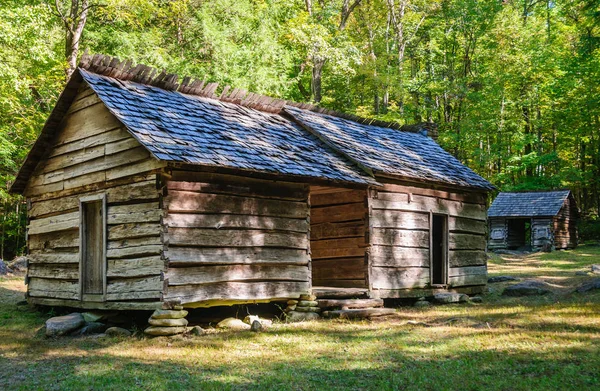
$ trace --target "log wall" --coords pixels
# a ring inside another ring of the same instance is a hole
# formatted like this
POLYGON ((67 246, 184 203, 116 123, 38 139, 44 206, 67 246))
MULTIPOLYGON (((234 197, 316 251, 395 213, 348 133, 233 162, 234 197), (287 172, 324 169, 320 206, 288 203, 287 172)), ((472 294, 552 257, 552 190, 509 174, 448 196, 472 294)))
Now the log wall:
POLYGON ((577 225, 578 221, 578 209, 571 194, 565 201, 563 206, 559 212, 554 218, 553 224, 554 238, 554 244, 556 249, 562 249, 575 248, 578 243, 578 229, 577 225))
POLYGON ((38 165, 25 191, 28 202, 28 294, 30 301, 40 304, 68 306, 84 308, 106 308, 141 309, 161 307, 163 260, 162 261, 160 192, 157 185, 157 172, 161 171, 164 164, 153 158, 126 130, 120 122, 110 113, 91 89, 86 87, 81 89, 63 120, 54 139, 48 142, 48 154, 38 165), (107 232, 106 266, 107 280, 105 302, 80 302, 79 270, 80 266, 79 207, 80 197, 105 193, 107 232))
POLYGON ((490 250, 503 249, 507 248, 507 223, 505 218, 490 217, 488 221, 489 229, 488 249, 490 250))
POLYGON ((376 297, 396 297, 411 296, 404 291, 428 288, 430 284, 430 213, 446 214, 448 218, 448 287, 453 288, 485 285, 487 281, 486 250, 486 212, 484 194, 440 190, 399 184, 386 184, 382 190, 371 190, 369 200, 369 227, 371 248, 369 252, 369 277, 370 287, 376 297))
POLYGON ((168 261, 165 300, 172 303, 180 303, 192 307, 266 301, 278 299, 296 298, 310 291, 308 185, 248 178, 237 176, 180 171, 174 171, 168 183, 164 206, 166 214, 164 221, 165 231, 166 257, 168 261))
POLYGON ((366 204, 367 190, 354 190, 339 188, 312 186, 310 198, 311 210, 311 251, 313 286, 346 287, 353 287, 364 288, 368 286, 367 277, 367 263, 365 255, 368 230, 366 223, 367 219, 367 209, 366 204))

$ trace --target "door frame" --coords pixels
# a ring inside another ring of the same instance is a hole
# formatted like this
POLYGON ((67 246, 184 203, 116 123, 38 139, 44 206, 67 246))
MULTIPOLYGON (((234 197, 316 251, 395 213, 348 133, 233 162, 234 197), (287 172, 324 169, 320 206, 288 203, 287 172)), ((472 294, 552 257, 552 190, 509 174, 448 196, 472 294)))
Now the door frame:
POLYGON ((79 231, 79 295, 80 301, 102 302, 106 301, 107 285, 107 258, 106 254, 107 250, 107 208, 106 196, 105 192, 100 194, 80 197, 79 202, 79 212, 80 216, 79 231), (103 239, 102 243, 103 251, 102 267, 103 287, 103 294, 83 294, 83 276, 84 250, 86 246, 84 232, 84 204, 92 201, 102 201, 102 221, 103 239))
POLYGON ((439 213, 430 211, 429 220, 429 245, 430 257, 429 255, 430 263, 430 286, 437 288, 445 288, 448 286, 449 262, 449 213, 439 213), (445 260, 442 270, 442 275, 443 284, 434 284, 433 281, 433 261, 434 254, 433 247, 433 220, 434 216, 444 216, 444 225, 443 229, 444 239, 444 248, 443 253, 445 260))

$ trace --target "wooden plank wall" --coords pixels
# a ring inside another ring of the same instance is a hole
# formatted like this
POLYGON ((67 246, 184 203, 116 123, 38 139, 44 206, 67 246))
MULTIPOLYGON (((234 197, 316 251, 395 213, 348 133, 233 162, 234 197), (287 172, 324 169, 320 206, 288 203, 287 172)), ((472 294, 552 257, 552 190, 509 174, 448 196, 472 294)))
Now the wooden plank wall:
POLYGON ((264 180, 221 174, 175 171, 167 186, 168 194, 165 199, 166 256, 168 260, 166 301, 201 306, 218 305, 286 298, 295 298, 310 291, 308 185, 264 180))
POLYGON ((367 189, 356 190, 328 187, 311 186, 310 201, 311 205, 311 251, 313 286, 348 287, 354 287, 363 288, 367 287, 367 263, 365 255, 367 244, 366 237, 368 233, 366 200, 367 196, 367 189))
POLYGON ((489 230, 488 249, 492 250, 501 249, 507 249, 507 227, 506 218, 501 218, 493 217, 488 219, 489 230), (494 237, 493 232, 496 230, 502 233, 502 237, 494 237))
POLYGON ((531 219, 531 243, 533 248, 541 248, 544 244, 548 242, 552 243, 554 239, 552 226, 553 220, 551 217, 537 217, 531 219))
POLYGON ((565 201, 563 206, 559 212, 555 217, 553 222, 554 240, 554 244, 556 249, 576 248, 578 241, 578 226, 577 228, 578 216, 577 207, 572 196, 569 196, 565 201))
POLYGON ((116 308, 139 309, 160 307, 162 288, 161 274, 165 266, 162 259, 160 193, 157 187, 156 172, 161 171, 164 164, 157 161, 134 139, 105 107, 89 87, 81 89, 63 121, 57 135, 48 145, 49 150, 47 158, 39 163, 25 191, 28 201, 28 246, 30 266, 28 270, 28 296, 35 302, 41 304, 96 308, 116 308), (79 301, 79 225, 80 221, 79 202, 80 197, 105 193, 107 201, 107 282, 106 303, 83 303, 79 301))
POLYGON ((371 247, 369 256, 371 289, 379 291, 379 297, 401 297, 400 290, 426 288, 430 283, 430 253, 429 246, 430 234, 429 212, 448 214, 449 242, 448 256, 449 260, 448 279, 449 287, 457 287, 483 285, 487 283, 486 248, 486 214, 485 199, 482 194, 452 192, 398 184, 386 184, 382 190, 371 190, 369 201, 369 223, 371 247))

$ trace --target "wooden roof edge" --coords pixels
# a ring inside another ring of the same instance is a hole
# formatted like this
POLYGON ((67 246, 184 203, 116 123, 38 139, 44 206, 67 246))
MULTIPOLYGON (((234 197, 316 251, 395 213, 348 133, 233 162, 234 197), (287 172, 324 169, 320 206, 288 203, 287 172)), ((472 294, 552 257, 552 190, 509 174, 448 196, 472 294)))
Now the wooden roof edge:
POLYGON ((226 85, 220 94, 216 94, 219 83, 207 83, 205 79, 201 80, 187 76, 183 77, 180 84, 178 74, 169 73, 141 64, 134 65, 131 60, 120 60, 119 58, 101 54, 90 55, 86 49, 80 60, 79 67, 93 73, 125 81, 131 81, 171 91, 176 91, 185 94, 210 98, 243 106, 265 112, 280 114, 286 105, 363 124, 394 129, 407 132, 418 133, 437 139, 438 133, 438 127, 436 123, 426 122, 402 125, 396 122, 385 121, 377 119, 361 117, 353 114, 341 112, 321 107, 313 104, 296 102, 253 93, 226 85))

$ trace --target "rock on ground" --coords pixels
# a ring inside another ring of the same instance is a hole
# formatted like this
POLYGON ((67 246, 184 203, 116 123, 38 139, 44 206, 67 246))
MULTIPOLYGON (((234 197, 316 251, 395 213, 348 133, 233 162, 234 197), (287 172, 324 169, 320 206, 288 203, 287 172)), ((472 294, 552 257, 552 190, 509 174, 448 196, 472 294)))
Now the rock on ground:
POLYGON ((0 275, 7 275, 10 271, 10 270, 3 260, 1 258, 0 261, 0 275))
POLYGON ((519 278, 511 276, 496 276, 492 277, 489 277, 488 279, 488 283, 496 283, 510 281, 517 281, 520 279, 519 278))
POLYGON ((432 304, 428 301, 424 301, 420 300, 420 301, 415 302, 413 306, 417 308, 424 308, 432 306, 430 305, 432 304))
POLYGON ((447 292, 449 293, 438 293, 434 295, 434 301, 439 304, 444 304, 468 302, 470 300, 469 299, 468 295, 459 293, 453 293, 447 292))
POLYGON ((480 296, 474 296, 470 298, 470 301, 473 303, 483 303, 483 298, 480 296))
POLYGON ((128 337, 132 335, 132 333, 128 330, 123 328, 117 327, 109 327, 105 332, 106 335, 113 337, 128 337))
POLYGON ((299 322, 304 321, 315 320, 320 319, 320 315, 314 312, 304 312, 290 311, 287 315, 286 321, 291 322, 299 322))
POLYGON ((591 267, 591 272, 595 274, 600 274, 600 264, 593 264, 591 267))
POLYGON ((188 321, 184 318, 172 319, 155 319, 151 318, 147 321, 151 326, 168 327, 184 327, 188 325, 188 321))
POLYGON ((7 266, 14 272, 23 272, 27 270, 28 264, 28 260, 26 256, 19 256, 12 260, 14 261, 9 262, 7 266))
POLYGON ((259 332, 263 330, 263 326, 259 320, 254 320, 251 325, 251 326, 250 330, 254 332, 259 332))
POLYGON ((79 329, 74 331, 71 335, 77 336, 104 333, 107 327, 105 324, 98 322, 88 322, 83 327, 79 329))
POLYGON ((525 296, 544 295, 552 292, 548 283, 542 281, 532 280, 527 280, 522 282, 509 286, 505 288, 502 294, 504 296, 511 296, 516 297, 525 296))
POLYGON ((186 317, 188 315, 188 311, 184 310, 155 310, 151 317, 154 319, 178 319, 186 317))
POLYGON ((216 325, 216 328, 228 329, 237 330, 249 330, 251 326, 245 323, 241 320, 236 318, 231 317, 223 320, 216 325))
POLYGON ((193 335, 198 336, 202 335, 206 333, 206 331, 199 326, 194 326, 193 328, 192 326, 190 333, 193 335))
POLYGON ((72 314, 61 316, 51 318, 46 321, 46 336, 51 337, 55 337, 59 336, 64 335, 82 327, 85 323, 85 321, 80 313, 70 313, 72 314))
POLYGON ((170 336, 184 333, 187 331, 187 327, 168 327, 154 326, 150 326, 144 330, 144 333, 149 335, 156 336, 170 336))
POLYGON ((600 289, 600 278, 596 278, 589 282, 583 284, 576 289, 576 291, 580 293, 584 293, 595 289, 600 289))

